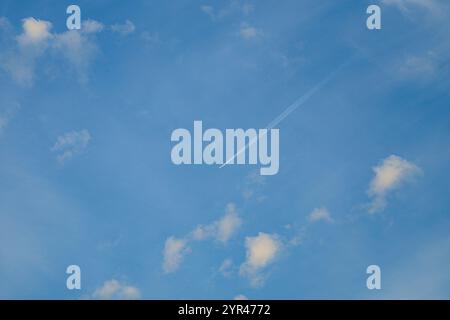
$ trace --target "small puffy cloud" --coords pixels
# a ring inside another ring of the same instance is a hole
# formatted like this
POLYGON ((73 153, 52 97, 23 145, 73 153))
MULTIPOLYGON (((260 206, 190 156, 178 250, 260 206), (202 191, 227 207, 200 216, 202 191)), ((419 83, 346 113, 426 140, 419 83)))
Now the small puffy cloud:
POLYGON ((262 32, 256 28, 245 23, 242 23, 239 31, 239 35, 243 38, 247 40, 251 39, 256 38, 262 35, 262 32))
POLYGON ((96 289, 92 295, 92 299, 105 300, 136 300, 141 298, 141 294, 139 289, 135 287, 124 284, 117 280, 113 279, 104 282, 103 285, 96 289))
POLYGON ((191 233, 192 238, 195 240, 199 241, 204 240, 214 235, 215 227, 215 225, 213 224, 211 225, 206 225, 208 226, 201 225, 197 226, 191 233))
POLYGON ((217 223, 217 239, 225 244, 229 240, 239 227, 241 226, 242 222, 236 211, 235 204, 227 204, 227 211, 224 217, 220 219, 217 223))
POLYGON ((248 300, 248 298, 244 295, 240 294, 236 296, 232 299, 235 300, 248 300))
POLYGON ((96 33, 100 32, 104 29, 104 25, 96 20, 89 19, 82 22, 82 24, 81 31, 85 33, 96 33))
POLYGON ((256 237, 247 237, 245 242, 246 250, 246 261, 240 266, 240 275, 249 277, 252 285, 256 287, 262 285, 264 281, 264 277, 261 273, 261 271, 275 260, 281 251, 282 244, 278 236, 260 232, 256 237))
POLYGON ((233 203, 229 203, 226 208, 225 215, 220 219, 210 224, 205 226, 201 225, 196 227, 192 232, 191 235, 194 240, 203 240, 208 238, 213 237, 217 240, 223 243, 227 243, 229 240, 235 233, 242 224, 242 220, 237 213, 235 205, 233 203))
POLYGON ((110 27, 112 31, 117 33, 123 36, 126 36, 134 32, 136 28, 132 21, 126 20, 125 23, 121 24, 115 24, 110 27))
POLYGON ((52 37, 51 31, 52 25, 50 22, 42 20, 38 20, 32 17, 28 17, 30 18, 23 19, 22 22, 23 33, 17 37, 18 43, 22 45, 35 44, 40 44, 46 41, 52 37))
MULTIPOLYGON (((35 69, 39 66, 38 62, 52 63, 52 59, 43 59, 47 56, 52 57, 58 57, 62 56, 68 63, 70 67, 78 74, 78 80, 82 83, 86 83, 88 79, 87 73, 88 69, 99 50, 95 40, 95 35, 107 28, 101 23, 92 19, 84 20, 82 23, 81 30, 69 30, 59 33, 52 33, 52 22, 37 19, 32 16, 22 20, 22 31, 18 36, 14 37, 9 21, 5 18, 0 18, 0 29, 2 32, 1 40, 7 41, 13 43, 7 49, 0 53, 0 68, 8 72, 17 83, 24 86, 31 86, 35 81, 35 69)), ((109 27, 110 30, 121 35, 127 35, 135 31, 135 26, 131 21, 127 20, 124 24, 116 24, 109 27)))
MULTIPOLYGON (((36 60, 42 56, 46 50, 53 36, 50 31, 52 26, 50 22, 42 20, 37 20, 31 17, 22 20, 22 33, 16 37, 12 38, 9 31, 4 38, 15 39, 15 45, 10 49, 4 50, 0 55, 0 67, 11 75, 12 78, 18 83, 24 86, 29 86, 33 83, 36 60)), ((8 20, 3 20, 5 24, 8 20)))
POLYGON ((386 204, 386 198, 388 193, 402 185, 402 184, 421 172, 421 170, 414 164, 396 155, 391 155, 383 160, 379 165, 373 168, 375 175, 370 183, 368 195, 374 199, 369 208, 369 213, 374 213, 383 210, 386 204))
POLYGON ((209 239, 214 239, 224 244, 226 244, 242 224, 242 220, 237 213, 235 205, 233 203, 229 203, 226 208, 226 211, 224 216, 218 220, 208 225, 199 225, 185 237, 181 239, 171 237, 166 240, 164 251, 163 269, 166 274, 177 270, 185 254, 191 250, 188 244, 193 241, 201 241, 209 239))
POLYGON ((163 270, 165 273, 169 273, 173 272, 177 270, 185 254, 189 252, 189 248, 185 239, 178 239, 174 237, 170 237, 166 240, 163 255, 163 270))
POLYGON ((323 221, 331 223, 333 220, 329 212, 326 207, 322 207, 320 208, 316 208, 309 214, 308 219, 310 222, 314 222, 323 221))
POLYGON ((80 131, 72 131, 64 134, 58 137, 56 142, 51 150, 58 153, 57 158, 58 162, 62 164, 66 161, 70 159, 74 156, 81 153, 88 146, 91 136, 88 130, 84 129, 80 131))

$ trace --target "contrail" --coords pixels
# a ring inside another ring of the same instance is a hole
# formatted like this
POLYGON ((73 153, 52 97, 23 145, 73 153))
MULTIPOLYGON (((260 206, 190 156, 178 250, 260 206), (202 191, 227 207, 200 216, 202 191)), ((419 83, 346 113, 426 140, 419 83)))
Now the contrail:
MULTIPOLYGON (((280 123, 293 112, 300 107, 312 97, 316 93, 338 74, 342 69, 348 65, 352 58, 350 58, 333 71, 326 77, 317 84, 293 103, 289 106, 280 114, 275 118, 266 126, 267 132, 276 126, 280 123)), ((225 166, 231 162, 239 155, 243 152, 245 152, 248 147, 253 145, 254 143, 258 141, 259 137, 254 138, 223 164, 219 167, 221 168, 225 166)))

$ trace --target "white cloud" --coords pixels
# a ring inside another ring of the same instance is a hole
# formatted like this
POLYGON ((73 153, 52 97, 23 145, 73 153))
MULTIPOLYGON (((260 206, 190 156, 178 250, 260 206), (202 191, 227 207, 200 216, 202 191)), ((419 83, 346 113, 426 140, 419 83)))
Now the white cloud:
POLYGON ((40 44, 52 38, 52 35, 50 31, 53 25, 50 22, 42 20, 38 20, 32 17, 28 17, 30 18, 23 19, 22 22, 23 33, 17 37, 17 40, 20 45, 25 45, 34 44, 32 45, 40 44))
POLYGON ((240 274, 249 277, 252 285, 256 287, 262 285, 264 281, 264 277, 261 273, 262 270, 276 259, 279 254, 282 247, 282 244, 278 236, 260 232, 256 237, 246 237, 245 245, 246 247, 246 261, 240 266, 240 274))
POLYGON ((227 211, 224 217, 217 222, 217 239, 224 243, 228 242, 228 241, 240 226, 241 226, 242 222, 238 215, 234 204, 227 204, 227 211))
POLYGON ((254 5, 246 3, 242 4, 238 1, 231 1, 229 4, 221 8, 216 9, 210 5, 204 5, 200 6, 200 10, 210 17, 212 21, 217 21, 227 17, 234 14, 239 14, 245 16, 247 16, 253 12, 255 8, 254 5))
POLYGON ((308 218, 310 222, 324 221, 329 223, 333 222, 333 220, 329 212, 326 207, 322 207, 320 208, 315 208, 310 214, 308 218))
POLYGON ((213 223, 212 225, 208 225, 206 226, 200 225, 195 228, 191 233, 192 238, 195 240, 199 241, 204 240, 208 238, 213 236, 215 233, 215 226, 213 223))
POLYGON ((118 281, 118 280, 113 279, 111 280, 105 281, 103 285, 95 290, 92 296, 93 299, 106 300, 136 300, 141 298, 141 294, 139 289, 135 287, 127 285, 118 281))
POLYGON ((225 215, 218 220, 208 225, 199 225, 185 237, 182 239, 178 239, 174 237, 171 237, 166 240, 164 252, 163 269, 166 273, 174 272, 179 266, 182 261, 184 255, 191 250, 188 246, 189 242, 194 241, 203 241, 211 238, 224 244, 226 244, 242 224, 242 220, 237 214, 235 205, 232 203, 227 204, 225 215))
POLYGON ((115 24, 110 27, 112 31, 117 33, 123 36, 126 36, 134 32, 136 28, 132 21, 126 20, 125 23, 121 24, 115 24))
POLYGON ((227 243, 231 237, 235 234, 238 229, 242 224, 242 220, 237 213, 235 205, 232 203, 227 204, 225 215, 220 219, 210 224, 205 226, 201 225, 196 227, 192 232, 191 235, 194 240, 204 240, 212 237, 219 241, 223 243, 227 243))
POLYGON ((22 33, 16 37, 16 45, 12 47, 0 56, 0 67, 7 71, 17 83, 26 86, 31 86, 35 79, 35 71, 38 61, 50 48, 54 54, 63 56, 69 64, 77 73, 81 82, 87 82, 87 68, 91 63, 97 51, 97 47, 93 39, 89 35, 100 32, 103 28, 102 24, 93 20, 87 20, 83 22, 82 28, 81 32, 74 30, 66 31, 62 33, 51 33, 52 24, 48 21, 38 20, 32 17, 23 19, 22 28, 22 33))
MULTIPOLYGON (((9 73, 14 80, 18 83, 25 86, 30 86, 34 79, 34 72, 36 60, 43 55, 53 37, 50 31, 52 26, 50 22, 42 20, 37 20, 31 17, 22 20, 22 33, 15 38, 15 42, 16 44, 13 49, 7 50, 0 54, 0 67, 9 73)), ((9 32, 6 37, 11 36, 9 32)))
POLYGON ((242 23, 239 31, 239 35, 243 38, 247 40, 252 39, 258 37, 262 35, 262 32, 256 28, 245 23, 242 23))
POLYGON ((96 20, 89 19, 82 22, 82 24, 81 31, 85 33, 97 33, 103 31, 104 27, 104 25, 96 20))
POLYGON ((75 30, 72 30, 56 35, 53 44, 53 48, 57 50, 75 70, 81 83, 86 83, 88 79, 87 72, 88 68, 92 62, 98 50, 97 46, 95 44, 85 33, 81 33, 75 30))
POLYGON ((248 300, 248 298, 244 295, 240 294, 236 296, 232 299, 235 300, 248 300))
POLYGON ((386 204, 387 193, 397 188, 407 180, 421 172, 421 170, 414 164, 395 155, 391 155, 383 160, 379 165, 373 168, 375 175, 370 184, 368 192, 369 196, 373 198, 373 201, 370 206, 369 212, 372 213, 383 210, 386 204))
POLYGON ((57 160, 62 164, 66 161, 70 159, 74 156, 81 153, 88 146, 91 136, 88 130, 84 129, 80 131, 72 131, 64 134, 58 137, 56 142, 51 150, 59 153, 57 156, 57 160))
POLYGON ((185 254, 189 252, 189 248, 185 239, 178 239, 174 237, 170 237, 166 240, 163 255, 163 270, 165 273, 169 273, 173 272, 177 270, 185 254))
MULTIPOLYGON (((78 76, 78 80, 82 83, 86 83, 88 79, 88 70, 99 50, 95 40, 95 35, 104 30, 105 26, 101 23, 91 19, 83 20, 81 30, 68 30, 61 33, 51 33, 52 23, 47 21, 30 17, 22 20, 22 32, 16 37, 9 31, 10 27, 9 21, 5 18, 0 18, 0 29, 5 30, 6 38, 15 40, 15 44, 0 54, 0 68, 8 72, 17 83, 24 86, 31 86, 35 81, 35 70, 39 62, 52 63, 50 59, 43 59, 44 55, 51 53, 56 57, 62 56, 68 63, 78 76)), ((124 24, 116 24, 111 26, 110 30, 121 35, 127 35, 135 31, 135 26, 131 21, 127 20, 124 24)))

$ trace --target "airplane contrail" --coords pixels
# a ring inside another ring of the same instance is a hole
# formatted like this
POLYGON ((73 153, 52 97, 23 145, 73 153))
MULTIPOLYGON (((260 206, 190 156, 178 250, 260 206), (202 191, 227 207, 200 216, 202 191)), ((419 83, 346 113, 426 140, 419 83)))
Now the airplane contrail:
MULTIPOLYGON (((326 77, 322 80, 288 107, 268 124, 265 129, 267 129, 266 133, 280 123, 293 112, 300 107, 312 97, 316 93, 338 74, 342 69, 348 65, 352 58, 350 58, 333 71, 326 77)), ((239 155, 243 152, 250 146, 251 146, 258 141, 259 137, 257 136, 250 141, 235 154, 223 164, 219 167, 221 168, 225 166, 231 162, 239 155)))

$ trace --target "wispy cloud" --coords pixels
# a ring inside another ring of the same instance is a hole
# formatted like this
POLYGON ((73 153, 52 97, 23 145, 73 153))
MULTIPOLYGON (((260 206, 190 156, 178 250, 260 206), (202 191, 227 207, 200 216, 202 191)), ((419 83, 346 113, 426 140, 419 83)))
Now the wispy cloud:
POLYGON ((124 23, 120 24, 114 24, 110 27, 112 31, 117 33, 121 35, 122 36, 126 36, 133 33, 136 29, 134 23, 129 20, 126 20, 124 23))
POLYGON ((395 6, 405 14, 410 14, 411 10, 418 9, 424 9, 433 14, 440 14, 441 10, 445 3, 434 0, 382 0, 382 4, 388 5, 395 6))
POLYGON ((255 10, 255 6, 253 4, 245 3, 241 3, 238 1, 231 1, 228 5, 218 8, 211 5, 201 5, 200 10, 208 16, 213 21, 218 21, 224 18, 232 15, 247 16, 255 10))
POLYGON ((178 239, 174 237, 170 237, 166 240, 163 255, 163 271, 166 273, 170 273, 176 271, 181 263, 183 259, 184 255, 190 251, 190 249, 187 245, 187 240, 183 239, 178 239))
POLYGON ((84 33, 98 33, 104 30, 104 25, 96 20, 89 19, 82 22, 82 26, 81 31, 84 33))
POLYGON ((248 40, 257 38, 263 35, 263 32, 259 29, 246 23, 242 23, 240 27, 239 34, 243 39, 248 40))
POLYGON ((92 293, 92 299, 105 300, 137 300, 141 298, 140 290, 136 287, 128 285, 124 283, 114 279, 106 281, 92 293))
POLYGON ((202 12, 203 12, 209 16, 212 20, 215 20, 216 18, 215 12, 213 6, 209 5, 202 5, 200 8, 202 12))
POLYGON ((230 277, 233 272, 233 263, 232 259, 228 259, 230 258, 224 260, 219 268, 219 272, 225 277, 230 277))
POLYGON ((72 131, 64 134, 58 137, 56 143, 51 149, 54 152, 58 152, 57 158, 58 162, 62 164, 71 159, 72 157, 81 153, 85 150, 91 140, 91 136, 88 130, 84 129, 80 131, 72 131))

